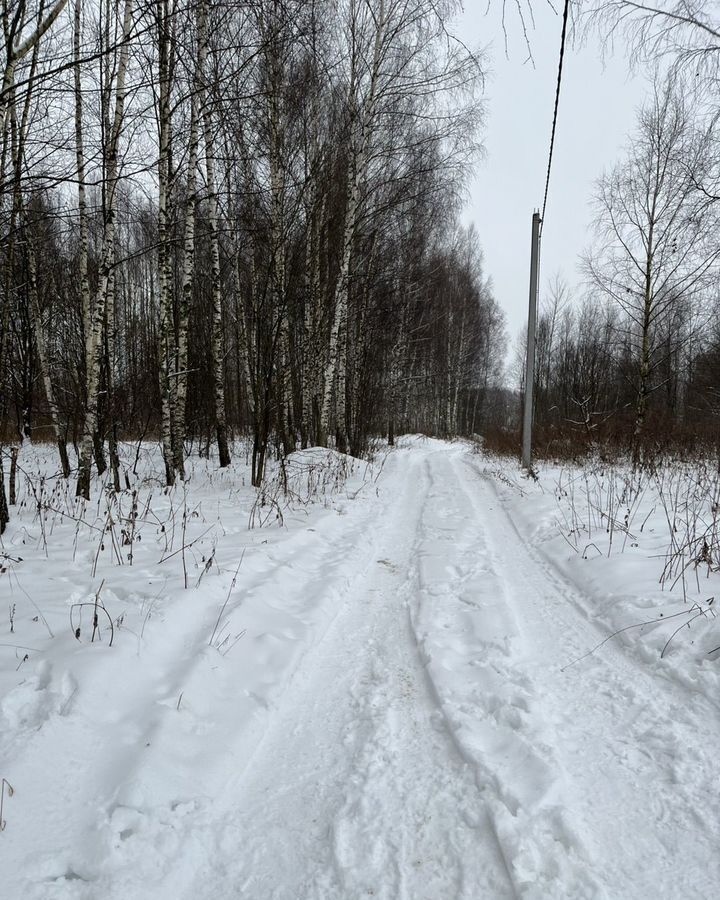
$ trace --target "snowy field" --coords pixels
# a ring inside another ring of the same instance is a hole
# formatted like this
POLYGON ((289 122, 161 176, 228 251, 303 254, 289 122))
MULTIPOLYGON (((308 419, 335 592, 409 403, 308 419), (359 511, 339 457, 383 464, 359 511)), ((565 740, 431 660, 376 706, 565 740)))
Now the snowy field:
POLYGON ((720 797, 715 766, 720 745, 720 628, 712 602, 718 589, 717 480, 711 467, 679 466, 635 479, 622 467, 541 468, 539 482, 528 481, 512 463, 484 457, 466 445, 407 437, 366 464, 320 449, 295 454, 258 496, 242 455, 224 472, 211 460, 191 459, 189 483, 166 491, 156 448, 125 445, 123 460, 130 488, 117 497, 94 485, 92 503, 77 502, 56 473, 52 449, 23 447, 16 508, 0 547, 0 776, 4 780, 0 857, 3 895, 11 900, 359 900, 479 900, 497 898, 653 900, 715 897, 720 879, 720 797))

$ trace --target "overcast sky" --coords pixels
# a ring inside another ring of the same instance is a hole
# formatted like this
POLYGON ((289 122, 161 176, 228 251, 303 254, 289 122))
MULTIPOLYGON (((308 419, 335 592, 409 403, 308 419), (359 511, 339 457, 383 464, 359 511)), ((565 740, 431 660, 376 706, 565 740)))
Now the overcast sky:
MULTIPOLYGON (((459 22, 458 34, 470 45, 490 46, 489 63, 491 74, 486 87, 487 115, 484 136, 486 158, 477 169, 465 218, 476 225, 485 256, 485 271, 492 277, 495 294, 506 315, 511 349, 527 318, 531 221, 533 212, 542 205, 556 83, 562 16, 554 14, 546 3, 535 3, 535 29, 529 34, 535 65, 528 61, 517 18, 508 17, 509 55, 507 59, 498 11, 485 15, 486 0, 466 0, 466 12, 459 22)), ((642 75, 629 76, 626 61, 619 51, 603 63, 598 41, 581 48, 569 46, 566 51, 555 150, 541 254, 540 296, 556 273, 562 272, 570 284, 582 285, 577 266, 578 257, 589 244, 591 211, 588 204, 595 180, 622 155, 623 145, 634 126, 635 112, 644 99, 648 82, 642 75)), ((497 10, 501 3, 490 3, 497 10)))

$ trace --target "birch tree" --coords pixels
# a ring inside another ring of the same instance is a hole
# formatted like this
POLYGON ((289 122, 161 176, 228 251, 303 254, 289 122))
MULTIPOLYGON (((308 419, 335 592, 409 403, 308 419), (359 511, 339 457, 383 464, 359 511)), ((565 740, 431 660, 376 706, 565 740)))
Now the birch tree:
POLYGON ((86 385, 86 407, 78 465, 77 495, 89 500, 93 441, 97 430, 99 389, 102 358, 102 337, 112 272, 115 261, 116 218, 119 182, 119 149, 124 117, 126 93, 125 79, 127 71, 132 20, 133 0, 125 0, 122 22, 121 38, 115 78, 114 110, 105 151, 106 189, 106 202, 102 251, 97 290, 91 302, 88 333, 86 337, 86 358, 87 362, 86 385))
POLYGON ((58 449, 63 477, 67 479, 70 475, 70 466, 65 437, 60 421, 51 374, 51 367, 48 349, 47 332, 39 301, 38 290, 36 252, 33 241, 28 232, 27 220, 24 224, 28 269, 28 292, 33 322, 33 329, 37 356, 52 428, 58 449))
MULTIPOLYGON (((231 460, 229 447, 225 396, 225 359, 222 287, 221 282, 219 222, 215 154, 215 128, 210 80, 207 71, 201 73, 201 97, 207 196, 206 200, 209 229, 211 264, 211 275, 210 288, 212 307, 212 365, 215 424, 219 463, 220 467, 227 467, 231 460)), ((199 35, 199 43, 205 43, 205 36, 199 35)))
POLYGON ((162 0, 137 8, 128 0, 66 6, 46 1, 44 6, 6 7, 8 91, 4 93, 1 219, 3 231, 0 331, 0 430, 46 429, 78 446, 78 495, 89 498, 94 453, 99 475, 110 452, 108 489, 123 489, 120 441, 158 435, 168 483, 185 475, 185 453, 217 441, 221 466, 230 462, 230 432, 252 434, 253 483, 261 483, 269 456, 335 437, 336 447, 361 455, 372 435, 390 424, 397 432, 416 422, 428 429, 465 429, 479 374, 478 348, 495 340, 481 334, 480 292, 464 262, 443 239, 456 228, 457 201, 473 150, 479 76, 477 60, 443 30, 455 4, 425 0, 286 0, 224 4, 162 0), (453 286, 442 305, 438 267, 453 286), (45 91, 51 84, 56 108, 45 118, 45 91))
POLYGON ((189 315, 195 278, 195 227, 198 199, 198 165, 199 159, 200 101, 207 56, 208 30, 207 25, 207 8, 205 0, 199 0, 196 4, 196 21, 197 49, 190 101, 190 117, 187 167, 182 280, 177 332, 177 350, 174 376, 175 392, 175 410, 173 443, 174 467, 184 480, 184 445, 186 434, 186 411, 188 376, 188 339, 189 315))
POLYGON ((660 386, 652 377, 660 362, 662 326, 681 302, 695 303, 710 280, 716 276, 720 246, 708 237, 710 202, 695 184, 707 162, 705 137, 696 128, 673 79, 657 85, 652 99, 639 114, 638 128, 625 161, 599 181, 596 198, 599 245, 586 261, 586 269, 591 283, 620 306, 629 322, 631 339, 637 355, 637 370, 633 443, 635 459, 639 461, 641 439, 647 415, 650 395, 660 386))
POLYGON ((158 0, 156 14, 158 41, 158 121, 159 143, 158 170, 158 271, 160 314, 160 344, 162 419, 162 441, 166 483, 170 486, 175 482, 175 454, 173 444, 173 429, 175 412, 175 381, 174 377, 175 345, 173 283, 170 258, 169 209, 172 172, 171 146, 172 132, 171 104, 172 74, 174 70, 175 43, 174 39, 175 19, 172 13, 171 0, 158 0))
POLYGON ((415 149, 424 145, 445 146, 449 156, 442 162, 450 169, 470 145, 462 140, 463 126, 477 114, 471 95, 481 76, 478 59, 460 45, 447 45, 446 18, 453 10, 453 4, 439 4, 416 0, 410 3, 393 0, 352 0, 347 6, 346 47, 349 71, 347 77, 347 159, 345 177, 343 239, 338 273, 333 293, 331 327, 324 377, 320 424, 321 436, 327 437, 334 396, 337 447, 344 450, 347 444, 346 389, 349 296, 353 279, 352 265, 359 223, 372 215, 372 193, 377 185, 388 185, 388 171, 402 172, 404 152, 410 160, 415 149), (467 105, 458 105, 449 117, 444 103, 450 93, 467 98, 467 105))
MULTIPOLYGON (((0 217, 5 218, 6 200, 10 199, 10 213, 8 227, 2 241, 5 254, 2 306, 0 317, 0 458, 3 451, 3 426, 7 409, 7 394, 1 384, 8 363, 12 299, 15 293, 12 281, 18 241, 18 237, 22 232, 25 254, 29 267, 28 280, 29 310, 36 354, 40 364, 42 381, 60 455, 63 474, 67 476, 69 468, 64 439, 60 429, 52 382, 50 376, 45 337, 37 296, 33 250, 29 237, 22 186, 26 165, 25 151, 31 105, 38 74, 40 45, 65 8, 66 0, 59 0, 48 9, 42 4, 34 10, 23 3, 10 8, 6 2, 2 10, 4 68, 0 96, 0 121, 2 125, 2 146, 0 152, 0 217), (21 71, 23 83, 20 88, 15 81, 21 71), (8 192, 8 162, 12 170, 8 192)), ((0 464, 0 534, 4 531, 9 518, 2 469, 0 464)))
POLYGON ((345 415, 347 328, 350 269, 358 215, 361 188, 366 172, 375 120, 382 64, 388 52, 386 33, 390 25, 386 0, 380 0, 376 10, 367 2, 353 0, 349 8, 348 41, 351 54, 347 100, 348 108, 348 142, 344 225, 341 257, 332 306, 332 322, 324 380, 319 432, 321 443, 326 443, 329 428, 332 398, 335 392, 336 446, 343 453, 347 447, 347 433, 345 415))

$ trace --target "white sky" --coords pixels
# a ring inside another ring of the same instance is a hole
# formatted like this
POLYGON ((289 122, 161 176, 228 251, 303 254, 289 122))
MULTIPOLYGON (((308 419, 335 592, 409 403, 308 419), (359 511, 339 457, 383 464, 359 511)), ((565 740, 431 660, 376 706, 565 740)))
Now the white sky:
MULTIPOLYGON (((535 2, 535 29, 529 33, 535 64, 528 62, 519 22, 508 2, 508 55, 506 59, 498 3, 491 2, 488 15, 486 0, 466 0, 466 11, 455 30, 469 46, 488 46, 491 74, 486 87, 487 115, 483 142, 488 153, 476 172, 464 218, 475 222, 485 257, 485 271, 492 279, 496 298, 506 314, 511 349, 527 318, 531 216, 542 204, 553 112, 562 21, 543 0, 535 2)), ((634 128, 635 112, 643 100, 649 82, 641 75, 630 76, 625 58, 616 49, 616 55, 602 62, 599 41, 580 48, 568 45, 566 49, 554 158, 541 252, 540 297, 559 271, 571 285, 583 286, 577 266, 578 257, 591 241, 589 202, 595 180, 622 155, 627 136, 634 128)))

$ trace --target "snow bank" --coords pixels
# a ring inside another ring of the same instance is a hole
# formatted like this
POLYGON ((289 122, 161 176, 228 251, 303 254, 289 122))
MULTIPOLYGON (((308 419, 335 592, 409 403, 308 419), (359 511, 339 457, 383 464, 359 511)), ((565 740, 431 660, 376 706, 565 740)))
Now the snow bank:
POLYGON ((232 467, 219 471, 212 460, 189 459, 187 483, 168 489, 161 485, 158 448, 141 445, 134 475, 135 446, 122 446, 123 464, 132 488, 116 496, 95 483, 91 503, 76 500, 56 469, 52 450, 36 445, 21 452, 18 505, 1 544, 3 569, 0 584, 5 614, 0 626, 0 773, 15 789, 2 810, 7 826, 1 838, 7 896, 37 898, 163 897, 169 869, 192 824, 249 762, 300 661, 327 630, 355 580, 361 576, 373 555, 372 531, 366 524, 378 500, 375 490, 362 491, 376 471, 323 449, 294 454, 287 462, 288 498, 265 485, 279 516, 257 516, 264 499, 252 489, 240 446, 232 467), (95 598, 100 606, 99 627, 92 641, 95 598), (339 545, 354 548, 350 560, 337 552, 339 545), (248 529, 255 513, 255 523, 273 527, 248 529))
MULTIPOLYGON (((599 640, 609 639, 662 678, 668 678, 699 691, 715 705, 720 694, 720 624, 714 606, 720 602, 720 547, 717 524, 719 483, 714 465, 699 463, 668 463, 655 472, 633 474, 630 466, 612 466, 596 463, 581 467, 540 467, 538 483, 519 477, 515 467, 497 460, 484 467, 496 484, 502 503, 513 517, 523 538, 580 590, 584 615, 599 627, 599 640)), ((586 650, 602 654, 603 646, 586 650)))

